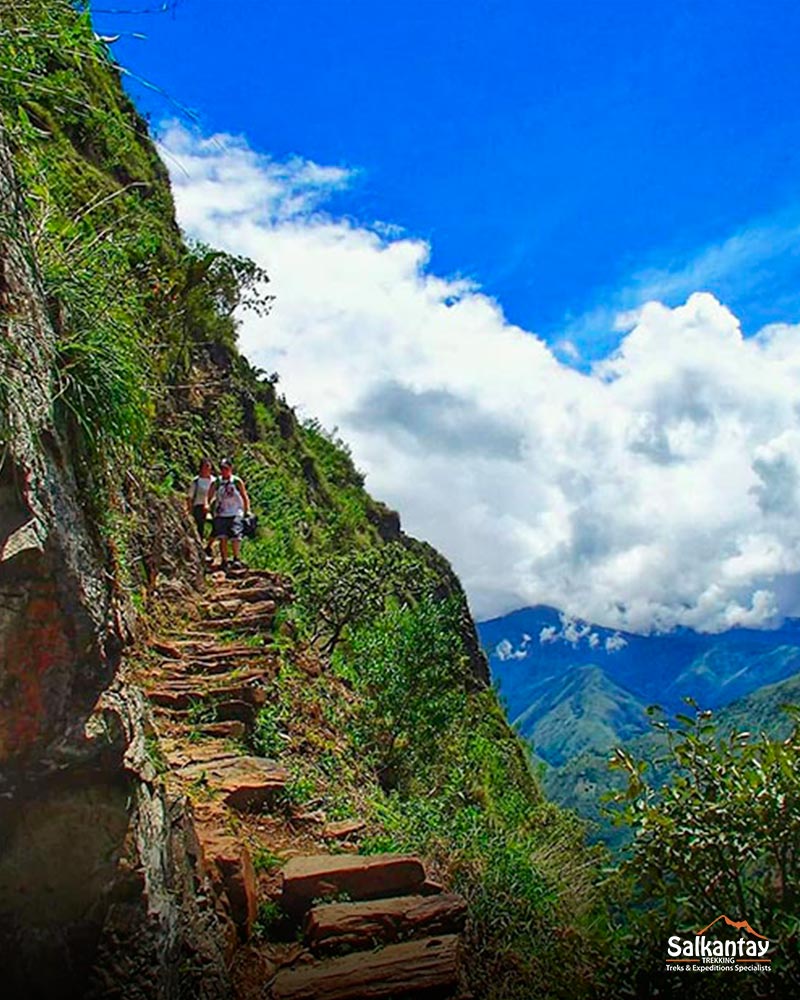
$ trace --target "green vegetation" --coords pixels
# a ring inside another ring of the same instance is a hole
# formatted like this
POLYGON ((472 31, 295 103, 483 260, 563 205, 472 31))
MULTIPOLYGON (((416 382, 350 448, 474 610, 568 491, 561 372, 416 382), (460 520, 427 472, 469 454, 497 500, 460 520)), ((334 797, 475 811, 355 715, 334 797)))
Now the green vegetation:
POLYGON ((269 939, 272 929, 283 920, 284 916, 283 912, 279 904, 272 900, 262 900, 259 904, 255 924, 254 922, 253 932, 256 939, 269 939))
MULTIPOLYGON (((528 751, 507 724, 494 693, 481 687, 474 668, 474 637, 464 596, 446 561, 429 547, 402 536, 392 513, 370 498, 345 446, 313 420, 300 425, 276 389, 276 377, 255 369, 236 352, 237 308, 269 309, 265 275, 255 264, 202 246, 186 247, 177 231, 166 173, 102 43, 94 39, 88 17, 63 0, 34 0, 5 9, 0 34, 0 110, 22 190, 25 219, 56 337, 52 361, 53 421, 98 520, 116 580, 153 615, 146 598, 161 574, 174 571, 164 553, 187 526, 181 492, 201 455, 230 453, 246 482, 261 522, 260 537, 246 546, 249 563, 291 576, 297 599, 279 618, 275 639, 278 668, 255 728, 252 750, 280 758, 292 775, 283 800, 286 810, 317 808, 329 819, 360 818, 367 826, 366 850, 417 850, 470 904, 469 972, 472 991, 486 1000, 614 996, 652 970, 658 935, 672 918, 690 922, 713 901, 756 921, 778 911, 785 969, 798 936, 790 915, 796 883, 797 734, 784 744, 738 739, 710 743, 705 724, 670 738, 679 776, 659 800, 638 763, 619 757, 629 781, 628 819, 637 832, 631 861, 616 878, 603 872, 603 850, 586 847, 583 822, 545 799, 528 751), (717 873, 712 855, 719 843, 742 855, 704 895, 717 873)), ((189 721, 196 730, 214 718, 207 705, 190 706, 189 721)), ((262 904, 257 925, 263 935, 279 917, 273 904, 262 904)), ((200 798, 212 795, 202 774, 193 789, 200 798)), ((256 855, 258 870, 268 871, 276 859, 256 855)), ((157 746, 147 746, 157 771, 157 746)))
MULTIPOLYGON (((771 988, 795 996, 800 986, 797 946, 800 923, 796 910, 800 870, 800 709, 788 709, 793 728, 783 741, 745 731, 722 732, 709 711, 696 710, 693 716, 677 716, 678 727, 671 730, 663 720, 655 723, 665 734, 672 780, 656 789, 650 781, 648 763, 619 750, 614 763, 626 776, 627 788, 616 796, 625 806, 623 818, 635 831, 630 857, 619 870, 625 897, 633 903, 620 922, 620 954, 640 975, 658 969, 658 959, 663 959, 665 932, 703 928, 722 913, 734 920, 745 920, 774 942, 771 988)), ((730 976, 693 977, 691 996, 730 995, 730 976)))
POLYGON ((274 853, 262 845, 259 845, 253 853, 252 859, 254 870, 258 873, 268 873, 281 867, 285 862, 286 859, 274 853))
MULTIPOLYGON (((604 752, 591 751, 580 754, 559 767, 543 767, 543 784, 548 796, 563 806, 574 810, 589 822, 592 835, 618 853, 630 842, 633 832, 629 825, 613 823, 619 812, 619 803, 608 796, 625 788, 624 772, 608 766, 613 753, 610 749, 604 752)), ((766 686, 714 712, 714 719, 718 733, 725 735, 746 730, 764 733, 768 738, 781 740, 788 737, 792 727, 791 716, 782 710, 786 704, 800 703, 800 674, 766 686)), ((663 728, 653 726, 648 733, 614 745, 621 746, 630 757, 649 762, 650 783, 657 787, 669 780, 674 762, 668 751, 667 735, 663 728)))

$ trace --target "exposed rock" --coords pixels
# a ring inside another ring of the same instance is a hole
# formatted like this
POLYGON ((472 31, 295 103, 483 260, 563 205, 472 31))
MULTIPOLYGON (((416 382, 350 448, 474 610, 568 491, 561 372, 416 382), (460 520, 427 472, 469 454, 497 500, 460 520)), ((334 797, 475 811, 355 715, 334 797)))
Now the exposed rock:
POLYGON ((388 507, 384 504, 376 501, 367 511, 367 517, 375 526, 381 538, 387 542, 399 540, 402 535, 400 516, 398 512, 388 507))
POLYGON ((315 906, 307 915, 304 927, 306 941, 313 950, 318 952, 344 949, 368 949, 379 943, 389 943, 424 936, 462 932, 465 923, 467 911, 466 901, 458 895, 444 893, 434 896, 408 896, 353 903, 338 903, 315 906))
POLYGON ((459 945, 457 936, 444 936, 388 946, 378 951, 356 954, 279 971, 273 986, 273 997, 277 1000, 368 1000, 404 996, 446 997, 459 986, 459 945))
POLYGON ((266 805, 273 805, 277 795, 285 786, 289 776, 286 769, 267 759, 250 756, 229 756, 220 759, 191 763, 181 768, 179 773, 185 779, 206 783, 209 788, 221 793, 226 804, 239 811, 257 810, 266 805))
POLYGON ((156 640, 153 640, 150 644, 150 648, 155 652, 164 657, 170 660, 181 660, 183 655, 180 648, 176 644, 172 644, 156 640))
POLYGON ((233 701, 245 702, 254 707, 259 707, 266 702, 266 692, 261 683, 263 675, 259 670, 251 674, 240 675, 235 682, 226 681, 224 676, 215 678, 216 683, 199 685, 191 678, 186 680, 175 678, 148 690, 147 694, 151 702, 157 705, 175 710, 186 710, 194 703, 205 702, 212 706, 221 703, 233 701))
POLYGON ((112 593, 103 572, 104 554, 95 530, 82 508, 66 452, 52 425, 51 377, 56 339, 47 319, 43 294, 30 263, 33 258, 4 139, 0 137, 0 274, 0 386, 0 437, 4 452, 0 468, 0 765, 30 756, 55 738, 61 739, 88 715, 99 691, 110 678, 119 658, 122 625, 112 607, 112 593))
POLYGON ((327 840, 345 840, 363 831, 366 827, 366 823, 362 820, 344 820, 340 821, 330 822, 326 824, 322 834, 323 838, 327 840))
POLYGON ((343 892, 356 901, 417 892, 426 877, 421 861, 413 856, 385 854, 371 856, 337 855, 304 856, 291 859, 283 869, 282 904, 288 913, 297 914, 309 908, 315 899, 331 898, 343 892))
POLYGON ((246 846, 233 837, 224 835, 214 826, 198 824, 197 833, 206 867, 210 874, 218 894, 226 897, 232 918, 242 940, 247 940, 251 935, 257 912, 257 895, 256 878, 250 854, 246 846))
POLYGON ((233 719, 226 721, 208 723, 200 727, 200 731, 204 734, 209 736, 226 738, 236 740, 240 740, 244 738, 246 733, 246 726, 242 721, 233 719))
MULTIPOLYGON (((109 687, 119 667, 122 645, 132 637, 132 620, 110 574, 109 556, 76 481, 69 448, 52 423, 55 343, 17 195, 4 138, 0 130, 0 449, 0 831, 0 962, 3 996, 48 1000, 119 998, 130 1000, 174 1000, 186 996, 215 1000, 230 1000, 220 919, 203 900, 203 878, 197 866, 198 849, 185 801, 168 801, 164 790, 151 784, 155 771, 146 751, 147 704, 124 683, 109 687)), ((172 500, 159 500, 148 512, 148 524, 169 551, 160 552, 157 539, 144 539, 148 580, 154 580, 166 560, 184 560, 180 569, 199 578, 198 545, 183 550, 185 516, 172 500)))

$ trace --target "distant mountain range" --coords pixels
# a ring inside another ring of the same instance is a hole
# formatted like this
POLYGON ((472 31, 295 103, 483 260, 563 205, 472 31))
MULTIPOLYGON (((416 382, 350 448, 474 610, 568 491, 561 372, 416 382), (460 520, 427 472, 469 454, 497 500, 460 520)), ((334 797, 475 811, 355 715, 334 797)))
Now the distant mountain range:
POLYGON ((691 696, 704 708, 715 709, 743 697, 765 685, 777 683, 800 672, 800 620, 789 620, 782 628, 770 631, 735 629, 719 634, 704 634, 685 629, 662 635, 641 636, 568 619, 553 608, 538 606, 478 624, 481 642, 489 657, 491 673, 505 703, 509 718, 532 744, 538 756, 556 765, 585 750, 603 750, 649 729, 644 710, 650 704, 660 704, 670 714, 685 708, 683 696, 691 696))
MULTIPOLYGON (((601 839, 613 847, 621 846, 624 838, 620 830, 612 826, 609 818, 604 814, 600 798, 604 793, 624 787, 624 775, 608 767, 609 753, 607 749, 584 751, 559 766, 543 766, 542 781, 547 795, 559 804, 571 808, 596 825, 595 839, 601 839)), ((786 738, 792 727, 792 717, 781 708, 786 704, 800 705, 800 673, 785 680, 766 686, 713 713, 719 734, 747 731, 756 733, 765 732, 774 739, 786 738)), ((668 778, 670 772, 660 761, 666 749, 666 740, 663 732, 651 729, 625 743, 625 749, 636 759, 649 761, 654 766, 651 778, 657 785, 668 778)))
MULTIPOLYGON (((549 796, 598 824, 598 837, 617 847, 623 841, 602 812, 599 799, 603 793, 622 784, 622 776, 608 769, 609 749, 623 744, 637 759, 657 760, 664 748, 664 736, 653 730, 645 710, 649 704, 660 704, 670 715, 686 709, 683 697, 692 696, 702 708, 712 708, 721 730, 740 729, 763 730, 776 737, 785 736, 792 722, 780 706, 785 703, 800 704, 800 620, 788 620, 781 629, 768 631, 737 629, 714 635, 683 629, 664 635, 640 636, 568 619, 553 609, 539 606, 478 624, 479 635, 510 720, 531 745, 535 756, 543 763, 543 784, 549 796)), ((668 772, 657 766, 656 773, 663 780, 668 772)))

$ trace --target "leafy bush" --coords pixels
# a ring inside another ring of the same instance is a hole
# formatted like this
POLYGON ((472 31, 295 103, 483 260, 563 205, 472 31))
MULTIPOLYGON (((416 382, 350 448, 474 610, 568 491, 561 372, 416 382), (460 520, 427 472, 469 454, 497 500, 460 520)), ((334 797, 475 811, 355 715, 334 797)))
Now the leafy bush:
MULTIPOLYGON (((347 628, 355 630, 359 625, 376 622, 391 598, 400 601, 413 600, 432 590, 434 579, 430 569, 397 544, 387 544, 358 551, 350 551, 308 564, 297 575, 299 598, 299 612, 309 629, 311 642, 318 643, 325 653, 333 652, 347 628)), ((371 623, 361 639, 372 632, 371 623)))
POLYGON ((271 705, 262 706, 257 715, 250 740, 253 751, 260 756, 271 758, 277 757, 286 747, 286 738, 283 723, 281 706, 271 705))
MULTIPOLYGON (((667 761, 674 776, 664 787, 654 788, 650 781, 651 766, 618 749, 612 764, 627 776, 628 788, 614 797, 625 805, 623 817, 635 833, 629 859, 620 866, 620 877, 633 905, 619 923, 629 952, 638 953, 650 969, 657 969, 666 935, 680 929, 701 927, 723 912, 733 919, 746 919, 778 944, 771 979, 796 995, 800 987, 800 920, 797 909, 800 880, 800 723, 783 742, 743 731, 719 732, 710 711, 702 711, 689 699, 696 711, 694 717, 679 714, 674 730, 661 720, 655 724, 667 734, 667 761)), ((711 983, 704 986, 714 996, 711 983)), ((800 711, 791 709, 797 721, 800 711)))
POLYGON ((455 609, 452 604, 425 597, 417 603, 390 607, 350 631, 346 653, 336 658, 335 664, 340 673, 352 681, 361 695, 361 703, 353 731, 357 744, 370 753, 385 784, 395 784, 412 770, 416 760, 436 752, 438 739, 465 708, 464 674, 459 637, 455 627, 455 609))

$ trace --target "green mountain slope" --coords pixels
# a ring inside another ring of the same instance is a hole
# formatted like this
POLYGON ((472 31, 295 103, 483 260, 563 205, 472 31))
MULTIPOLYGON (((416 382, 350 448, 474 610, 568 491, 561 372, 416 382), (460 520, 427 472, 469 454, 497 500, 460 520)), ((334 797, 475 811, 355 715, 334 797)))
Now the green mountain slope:
MULTIPOLYGON (((623 787, 624 779, 620 773, 609 768, 610 752, 586 751, 563 763, 544 772, 543 783, 547 794, 562 805, 573 810, 596 826, 596 836, 613 847, 618 847, 626 840, 626 832, 615 829, 603 809, 600 796, 623 787)), ((782 708, 787 704, 800 705, 800 675, 795 675, 785 680, 767 685, 715 712, 713 717, 720 735, 744 731, 763 732, 775 739, 785 739, 792 727, 791 715, 782 708)), ((665 753, 666 737, 663 732, 653 730, 624 742, 625 749, 636 759, 649 761, 659 782, 669 780, 669 770, 658 763, 665 753)))
POLYGON ((531 744, 537 755, 556 767, 584 752, 605 750, 616 743, 626 741, 646 728, 645 705, 634 696, 616 684, 598 666, 587 665, 568 669, 559 678, 547 678, 541 683, 542 693, 514 721, 515 727, 531 744))

